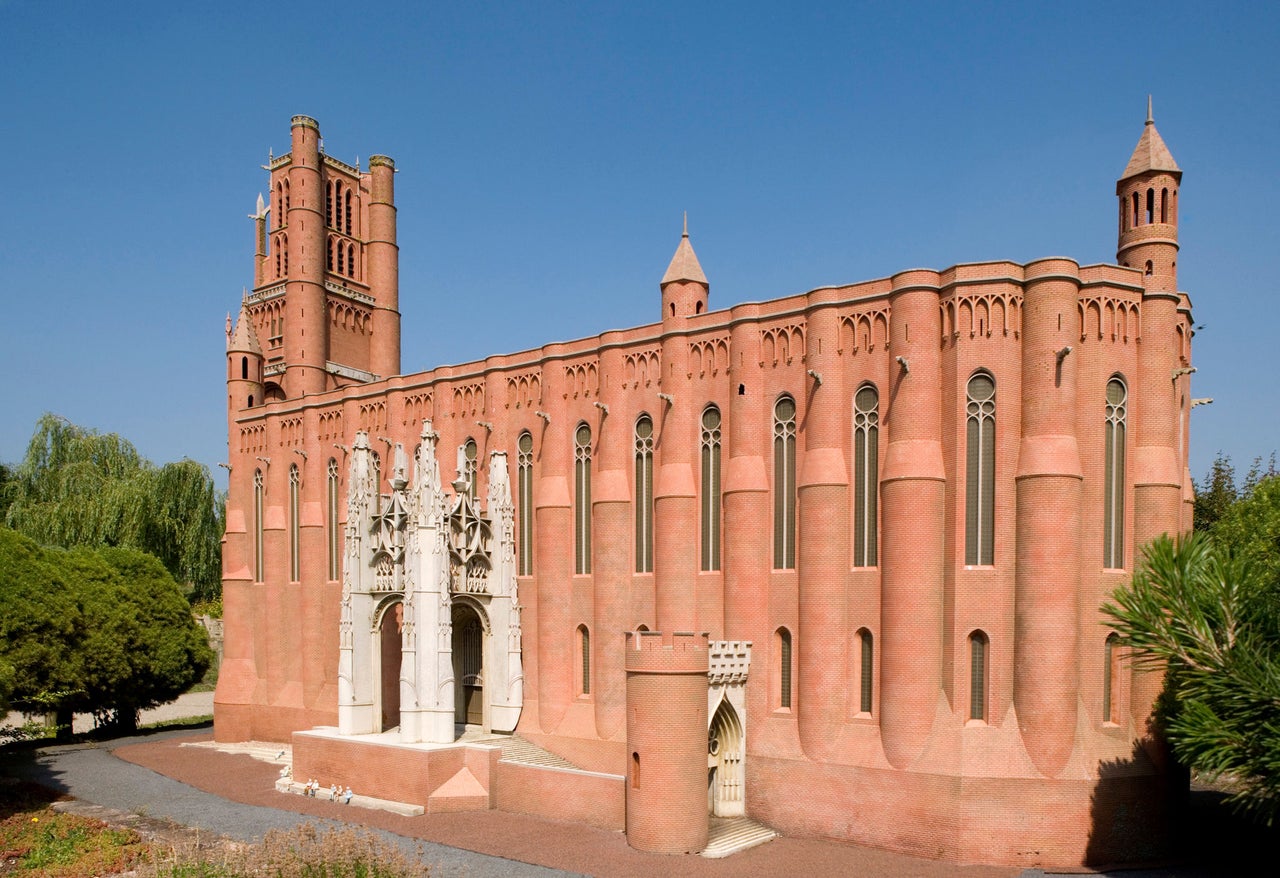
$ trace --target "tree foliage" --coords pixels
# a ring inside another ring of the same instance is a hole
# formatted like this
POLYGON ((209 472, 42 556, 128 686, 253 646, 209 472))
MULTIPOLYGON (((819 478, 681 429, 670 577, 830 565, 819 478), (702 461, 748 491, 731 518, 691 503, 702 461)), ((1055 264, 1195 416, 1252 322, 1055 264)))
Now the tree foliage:
POLYGON ((129 728, 136 726, 137 711, 172 700, 201 678, 213 658, 202 629, 195 622, 176 582, 155 558, 135 550, 115 548, 58 550, 42 548, 29 538, 0 527, 0 664, 12 669, 12 701, 29 711, 48 710, 58 712, 61 727, 74 711, 91 712, 103 720, 129 728))
POLYGON ((172 576, 192 589, 196 599, 217 597, 220 592, 220 542, 223 530, 223 503, 206 468, 189 459, 157 467, 141 456, 131 443, 115 434, 83 429, 49 413, 40 419, 25 456, 13 472, 4 493, 8 501, 3 523, 46 545, 69 547, 117 546, 141 550, 158 557, 172 576))
POLYGON ((1177 758, 1193 769, 1230 778, 1236 785, 1235 802, 1272 823, 1280 814, 1280 478, 1261 475, 1261 464, 1256 464, 1241 496, 1221 511, 1207 532, 1198 531, 1178 542, 1165 536, 1146 548, 1146 559, 1129 586, 1118 589, 1104 608, 1139 664, 1167 668, 1166 689, 1171 698, 1158 718, 1177 758))

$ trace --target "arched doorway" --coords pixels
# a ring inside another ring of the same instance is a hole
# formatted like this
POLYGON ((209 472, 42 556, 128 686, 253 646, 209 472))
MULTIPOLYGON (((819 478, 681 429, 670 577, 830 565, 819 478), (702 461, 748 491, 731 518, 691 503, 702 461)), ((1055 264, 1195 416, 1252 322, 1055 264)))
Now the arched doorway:
POLYGON ((455 686, 455 722, 460 725, 484 726, 483 662, 485 629, 477 609, 468 603, 455 601, 452 614, 453 641, 452 646, 455 686))
POLYGON ((402 657, 403 602, 398 599, 383 605, 377 629, 378 639, 379 673, 380 731, 386 731, 400 726, 400 677, 402 657))
POLYGON ((723 817, 741 816, 745 814, 744 793, 744 739, 742 726, 736 711, 728 700, 722 700, 713 717, 708 732, 708 808, 712 816, 723 817))

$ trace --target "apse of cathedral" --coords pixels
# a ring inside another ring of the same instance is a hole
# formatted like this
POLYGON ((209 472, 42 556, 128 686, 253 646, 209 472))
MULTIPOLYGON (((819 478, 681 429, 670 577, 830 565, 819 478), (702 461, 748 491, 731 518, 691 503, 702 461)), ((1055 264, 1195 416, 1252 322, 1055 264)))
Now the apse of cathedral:
POLYGON ((254 282, 227 328, 227 399, 231 471, 223 558, 226 651, 215 699, 216 739, 292 742, 295 777, 322 777, 418 813, 496 808, 623 830, 637 849, 675 853, 707 849, 711 817, 748 820, 781 834, 836 839, 947 859, 1048 867, 1153 859, 1166 848, 1178 783, 1148 723, 1161 675, 1131 667, 1098 607, 1129 577, 1151 538, 1190 529, 1192 492, 1187 468, 1191 309, 1177 282, 1179 168, 1149 116, 1116 188, 1117 262, 1083 266, 1067 257, 923 269, 716 310, 686 227, 660 283, 655 323, 454 366, 406 374, 401 366, 394 160, 375 154, 362 169, 324 154, 316 120, 294 116, 289 151, 268 159, 268 191, 255 212, 254 282))

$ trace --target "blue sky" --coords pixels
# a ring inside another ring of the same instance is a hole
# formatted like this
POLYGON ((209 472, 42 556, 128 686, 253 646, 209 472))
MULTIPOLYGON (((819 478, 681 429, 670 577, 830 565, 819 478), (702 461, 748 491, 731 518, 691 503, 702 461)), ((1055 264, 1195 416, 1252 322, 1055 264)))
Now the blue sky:
POLYGON ((0 461, 17 462, 42 411, 127 437, 157 463, 188 456, 213 467, 225 458, 224 321, 252 280, 252 212, 268 151, 287 152, 292 114, 318 118, 329 154, 349 162, 382 152, 396 158, 405 370, 409 372, 657 320, 659 280, 678 240, 682 211, 711 285, 711 308, 888 275, 908 267, 1065 255, 1084 263, 1115 261, 1114 184, 1141 132, 1148 92, 1154 94, 1156 124, 1185 173, 1180 202, 1180 284, 1196 305, 1193 394, 1216 399, 1192 414, 1192 472, 1198 480, 1220 449, 1240 467, 1280 446, 1280 397, 1276 361, 1277 247, 1280 243, 1280 6, 1274 3, 1056 4, 946 3, 450 2, 343 4, 42 3, 0 0, 0 80, 5 86, 0 257, 9 305, 1 325, 0 461))

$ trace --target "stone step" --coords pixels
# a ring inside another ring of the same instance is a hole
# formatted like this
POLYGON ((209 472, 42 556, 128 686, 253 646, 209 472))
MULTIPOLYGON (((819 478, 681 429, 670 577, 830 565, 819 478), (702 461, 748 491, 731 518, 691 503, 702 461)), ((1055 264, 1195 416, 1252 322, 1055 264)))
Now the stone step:
POLYGON ((502 743, 502 752, 501 761, 556 768, 578 769, 579 767, 556 755, 517 735, 506 736, 502 743))
POLYGON ((736 818, 712 818, 707 845, 701 853, 704 858, 723 858, 771 840, 778 836, 775 831, 746 817, 736 818))

